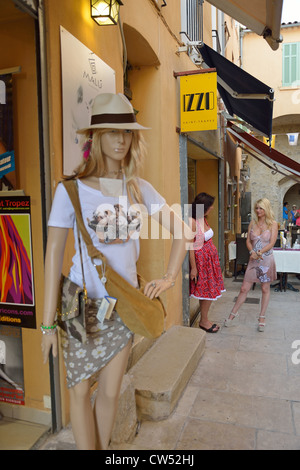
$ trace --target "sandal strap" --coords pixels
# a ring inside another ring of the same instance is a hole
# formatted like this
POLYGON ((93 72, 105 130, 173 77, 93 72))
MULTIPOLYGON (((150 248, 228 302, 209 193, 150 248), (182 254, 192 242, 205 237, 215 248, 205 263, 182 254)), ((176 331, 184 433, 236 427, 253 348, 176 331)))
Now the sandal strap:
POLYGON ((236 313, 231 312, 229 316, 232 315, 234 317, 240 316, 239 315, 238 311, 237 313, 236 313))

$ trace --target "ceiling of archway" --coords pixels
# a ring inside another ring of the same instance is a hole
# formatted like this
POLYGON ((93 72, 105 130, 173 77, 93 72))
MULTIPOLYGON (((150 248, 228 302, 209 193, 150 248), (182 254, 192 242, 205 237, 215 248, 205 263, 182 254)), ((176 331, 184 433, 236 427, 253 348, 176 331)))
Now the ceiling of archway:
POLYGON ((123 27, 127 50, 127 54, 128 62, 133 66, 155 66, 160 65, 159 59, 154 51, 148 42, 138 31, 127 24, 124 24, 123 27))
POLYGON ((273 119, 273 124, 272 133, 274 134, 293 133, 300 132, 300 114, 289 114, 291 115, 287 115, 279 116, 273 119))

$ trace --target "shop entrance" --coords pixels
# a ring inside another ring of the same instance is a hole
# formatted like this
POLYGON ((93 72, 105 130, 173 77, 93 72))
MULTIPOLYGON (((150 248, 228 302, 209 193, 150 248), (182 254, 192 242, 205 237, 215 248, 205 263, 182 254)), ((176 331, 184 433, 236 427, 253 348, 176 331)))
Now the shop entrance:
MULTIPOLYGON (((220 259, 222 260, 224 250, 222 240, 222 216, 220 208, 221 194, 222 193, 221 176, 222 171, 221 160, 216 152, 207 148, 197 140, 190 137, 181 136, 181 139, 186 139, 186 144, 181 146, 182 159, 185 151, 186 171, 186 177, 187 185, 181 184, 182 192, 182 201, 186 198, 186 203, 191 204, 198 193, 205 192, 215 197, 214 210, 210 217, 209 223, 214 232, 214 242, 220 254, 220 259)), ((187 325, 192 326, 196 320, 199 314, 199 300, 189 298, 189 262, 187 258, 183 266, 183 315, 187 325)), ((205 139, 205 134, 210 134, 203 131, 202 138, 205 139)))

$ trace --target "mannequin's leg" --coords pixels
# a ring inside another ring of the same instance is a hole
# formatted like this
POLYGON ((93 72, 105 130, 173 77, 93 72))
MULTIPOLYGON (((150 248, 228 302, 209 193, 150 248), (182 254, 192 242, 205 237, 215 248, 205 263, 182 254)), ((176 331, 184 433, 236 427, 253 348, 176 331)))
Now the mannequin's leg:
POLYGON ((90 381, 86 380, 71 388, 70 391, 70 409, 72 428, 76 444, 78 450, 96 450, 96 438, 95 425, 93 413, 90 396, 90 381))
POLYGON ((118 402, 122 381, 128 361, 129 355, 131 349, 132 341, 130 340, 126 346, 101 370, 99 375, 98 390, 94 408, 97 431, 100 449, 105 450, 108 448, 109 443, 118 406, 118 402))

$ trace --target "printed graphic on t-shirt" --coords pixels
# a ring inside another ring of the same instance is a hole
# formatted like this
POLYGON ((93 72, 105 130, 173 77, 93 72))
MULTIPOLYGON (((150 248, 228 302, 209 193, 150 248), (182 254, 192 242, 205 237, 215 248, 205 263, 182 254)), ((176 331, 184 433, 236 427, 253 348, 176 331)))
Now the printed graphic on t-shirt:
POLYGON ((111 243, 125 243, 131 238, 138 238, 142 223, 142 214, 138 209, 131 206, 127 212, 123 205, 119 204, 100 204, 93 213, 92 219, 87 218, 87 222, 89 227, 94 230, 100 242, 108 244, 111 243))

